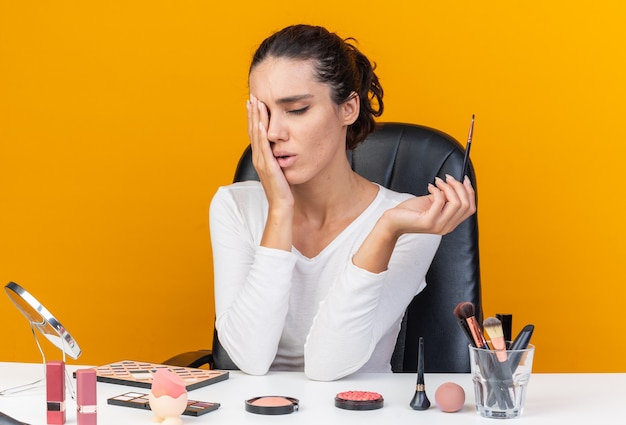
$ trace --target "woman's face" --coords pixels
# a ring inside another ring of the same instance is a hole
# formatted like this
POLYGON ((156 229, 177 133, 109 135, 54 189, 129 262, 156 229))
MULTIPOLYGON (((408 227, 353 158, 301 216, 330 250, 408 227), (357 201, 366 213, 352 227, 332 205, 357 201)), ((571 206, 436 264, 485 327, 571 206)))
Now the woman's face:
POLYGON ((249 77, 250 92, 267 107, 269 118, 267 132, 272 151, 289 183, 293 185, 306 183, 314 179, 332 179, 334 166, 344 163, 346 158, 345 147, 347 126, 353 123, 358 115, 358 98, 350 100, 341 105, 335 104, 331 99, 330 87, 326 84, 318 82, 314 76, 314 68, 311 61, 269 57, 253 68, 249 77))

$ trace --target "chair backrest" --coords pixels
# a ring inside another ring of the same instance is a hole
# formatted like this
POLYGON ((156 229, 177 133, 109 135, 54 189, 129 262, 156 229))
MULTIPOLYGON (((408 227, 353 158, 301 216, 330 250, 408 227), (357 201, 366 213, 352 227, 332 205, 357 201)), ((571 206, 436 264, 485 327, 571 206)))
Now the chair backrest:
MULTIPOLYGON (((476 213, 460 225, 451 233, 444 236, 427 275, 427 287, 413 299, 406 311, 391 362, 393 372, 415 372, 417 368, 417 350, 419 336, 425 337, 425 372, 444 373, 469 372, 468 340, 460 329, 453 311, 457 304, 464 301, 471 301, 476 307, 476 318, 482 320, 477 217, 476 213)), ((368 179, 398 192, 411 193, 418 196, 427 194, 427 184, 438 176, 444 179, 447 173, 459 179, 462 172, 464 152, 462 145, 449 135, 427 127, 412 124, 384 123, 353 151, 348 152, 352 168, 359 174, 368 179)), ((259 180, 252 164, 250 146, 243 154, 236 170, 234 181, 259 180)), ((213 355, 216 369, 232 369, 236 368, 220 344, 217 334, 214 334, 213 355)), ((470 164, 468 175, 476 188, 474 171, 470 164)))

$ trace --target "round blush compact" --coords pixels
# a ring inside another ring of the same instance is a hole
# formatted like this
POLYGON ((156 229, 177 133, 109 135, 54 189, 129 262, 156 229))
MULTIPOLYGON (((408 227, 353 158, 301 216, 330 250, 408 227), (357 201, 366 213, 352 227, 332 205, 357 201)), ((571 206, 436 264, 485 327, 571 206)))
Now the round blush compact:
POLYGON ((383 407, 384 403, 383 397, 379 393, 364 391, 346 391, 337 394, 335 398, 335 406, 339 408, 350 410, 375 410, 383 407))
POLYGON ((279 415, 292 413, 298 409, 299 405, 299 400, 291 397, 275 396, 264 396, 260 397, 256 397, 245 401, 245 410, 251 413, 267 415, 279 415))

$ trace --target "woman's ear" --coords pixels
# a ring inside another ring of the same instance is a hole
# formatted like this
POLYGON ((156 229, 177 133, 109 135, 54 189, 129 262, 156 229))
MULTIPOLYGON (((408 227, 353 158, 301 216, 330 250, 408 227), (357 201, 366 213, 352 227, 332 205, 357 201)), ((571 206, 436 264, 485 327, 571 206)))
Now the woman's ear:
POLYGON ((350 96, 342 105, 342 112, 344 120, 344 125, 350 125, 354 123, 357 119, 359 115, 360 109, 360 97, 356 92, 352 92, 350 96))

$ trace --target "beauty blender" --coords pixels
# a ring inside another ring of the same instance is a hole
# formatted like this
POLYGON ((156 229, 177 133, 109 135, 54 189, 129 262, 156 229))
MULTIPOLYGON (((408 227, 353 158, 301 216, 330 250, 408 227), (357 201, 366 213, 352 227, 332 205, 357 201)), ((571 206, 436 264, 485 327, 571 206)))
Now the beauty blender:
POLYGON ((439 409, 444 412, 451 413, 461 410, 465 402, 465 393, 462 387, 455 383, 451 382, 447 382, 440 385, 435 392, 435 401, 439 409))
POLYGON ((166 369, 158 369, 154 374, 150 393, 148 395, 148 399, 150 407, 154 414, 153 421, 169 425, 183 425, 183 421, 179 417, 185 410, 187 406, 188 397, 184 381, 176 374, 166 369))
POLYGON ((167 395, 173 398, 177 398, 182 394, 186 392, 185 382, 176 374, 166 369, 157 369, 153 376, 153 381, 151 386, 151 390, 155 397, 160 397, 164 395, 167 395))

